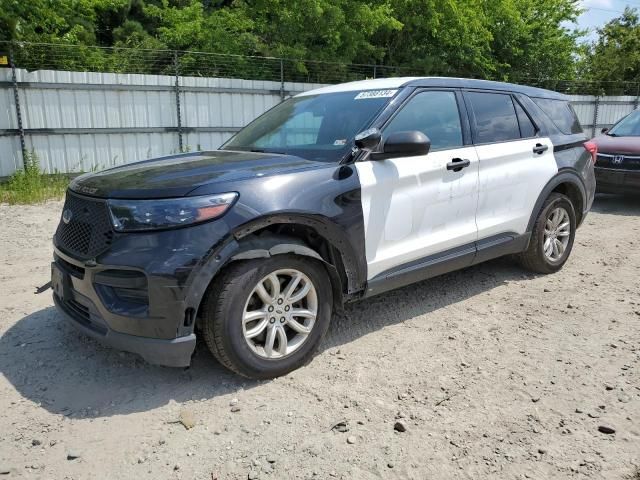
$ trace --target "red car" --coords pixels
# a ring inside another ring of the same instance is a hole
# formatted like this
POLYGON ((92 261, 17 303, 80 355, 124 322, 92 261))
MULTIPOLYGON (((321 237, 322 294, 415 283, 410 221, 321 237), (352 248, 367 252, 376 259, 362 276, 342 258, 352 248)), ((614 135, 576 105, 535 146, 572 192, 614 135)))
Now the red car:
POLYGON ((595 165, 596 185, 597 192, 627 194, 640 194, 640 110, 636 110, 620 120, 611 128, 602 130, 603 135, 597 137, 590 141, 597 145, 597 160, 595 165))

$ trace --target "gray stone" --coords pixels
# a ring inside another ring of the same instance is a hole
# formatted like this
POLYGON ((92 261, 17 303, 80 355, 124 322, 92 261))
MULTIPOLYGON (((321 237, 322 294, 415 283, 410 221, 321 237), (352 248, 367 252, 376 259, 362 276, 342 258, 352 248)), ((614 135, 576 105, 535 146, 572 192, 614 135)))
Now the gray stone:
POLYGON ((404 422, 400 421, 396 421, 394 425, 394 430, 398 432, 406 432, 407 428, 404 422))
POLYGON ((629 403, 631 399, 630 396, 623 392, 618 395, 618 401, 622 403, 629 403))
POLYGON ((350 444, 354 444, 358 441, 357 440, 356 436, 352 435, 347 437, 347 443, 350 444))
POLYGON ((73 460, 77 459, 81 457, 81 454, 78 452, 73 450, 69 450, 67 453, 67 460, 73 460))
POLYGON ((600 425, 598 428, 598 431, 605 434, 613 434, 617 431, 612 427, 604 425, 600 425))

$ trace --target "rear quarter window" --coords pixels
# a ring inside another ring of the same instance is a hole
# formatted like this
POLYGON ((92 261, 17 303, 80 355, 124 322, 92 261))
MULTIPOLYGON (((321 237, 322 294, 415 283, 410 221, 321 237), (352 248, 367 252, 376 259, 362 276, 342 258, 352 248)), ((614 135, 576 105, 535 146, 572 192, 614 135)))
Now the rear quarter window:
POLYGON ((543 111, 551 120, 556 127, 563 133, 568 135, 571 134, 582 133, 583 131, 573 107, 566 100, 559 100, 539 98, 531 98, 543 111))

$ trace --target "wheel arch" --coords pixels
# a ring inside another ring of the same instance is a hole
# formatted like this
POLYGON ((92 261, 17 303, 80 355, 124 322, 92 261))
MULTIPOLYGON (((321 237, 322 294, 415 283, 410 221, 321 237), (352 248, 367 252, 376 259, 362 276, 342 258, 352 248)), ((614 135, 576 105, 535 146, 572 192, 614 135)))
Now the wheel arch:
POLYGON ((341 228, 325 217, 314 215, 280 214, 257 219, 242 225, 232 231, 231 235, 214 250, 192 283, 189 293, 189 304, 199 312, 207 290, 216 276, 233 262, 261 258, 266 258, 276 255, 291 253, 312 258, 323 263, 326 268, 331 281, 334 300, 334 308, 340 309, 348 298, 363 290, 366 277, 366 265, 359 261, 348 237, 341 228))
POLYGON ((574 206, 577 226, 580 224, 584 216, 584 210, 586 203, 586 189, 583 182, 578 173, 570 171, 563 171, 552 177, 542 190, 534 206, 527 228, 527 232, 533 232, 533 227, 545 201, 551 193, 556 192, 566 195, 571 201, 574 206))

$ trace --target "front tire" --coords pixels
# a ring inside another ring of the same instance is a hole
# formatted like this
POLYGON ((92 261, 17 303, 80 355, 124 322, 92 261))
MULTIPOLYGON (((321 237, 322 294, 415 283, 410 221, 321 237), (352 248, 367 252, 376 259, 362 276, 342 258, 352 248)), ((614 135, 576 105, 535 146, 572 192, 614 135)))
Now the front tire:
POLYGON ((573 246, 576 228, 576 216, 572 202, 567 196, 553 192, 544 203, 534 225, 531 238, 527 250, 520 255, 520 262, 527 269, 537 273, 547 274, 556 272, 561 269, 568 259, 573 246))
POLYGON ((331 284, 324 265, 314 259, 288 254, 246 261, 233 262, 209 287, 202 309, 202 333, 208 347, 220 363, 234 372, 250 378, 263 379, 273 378, 284 375, 308 362, 312 357, 329 326, 333 301, 331 284))

